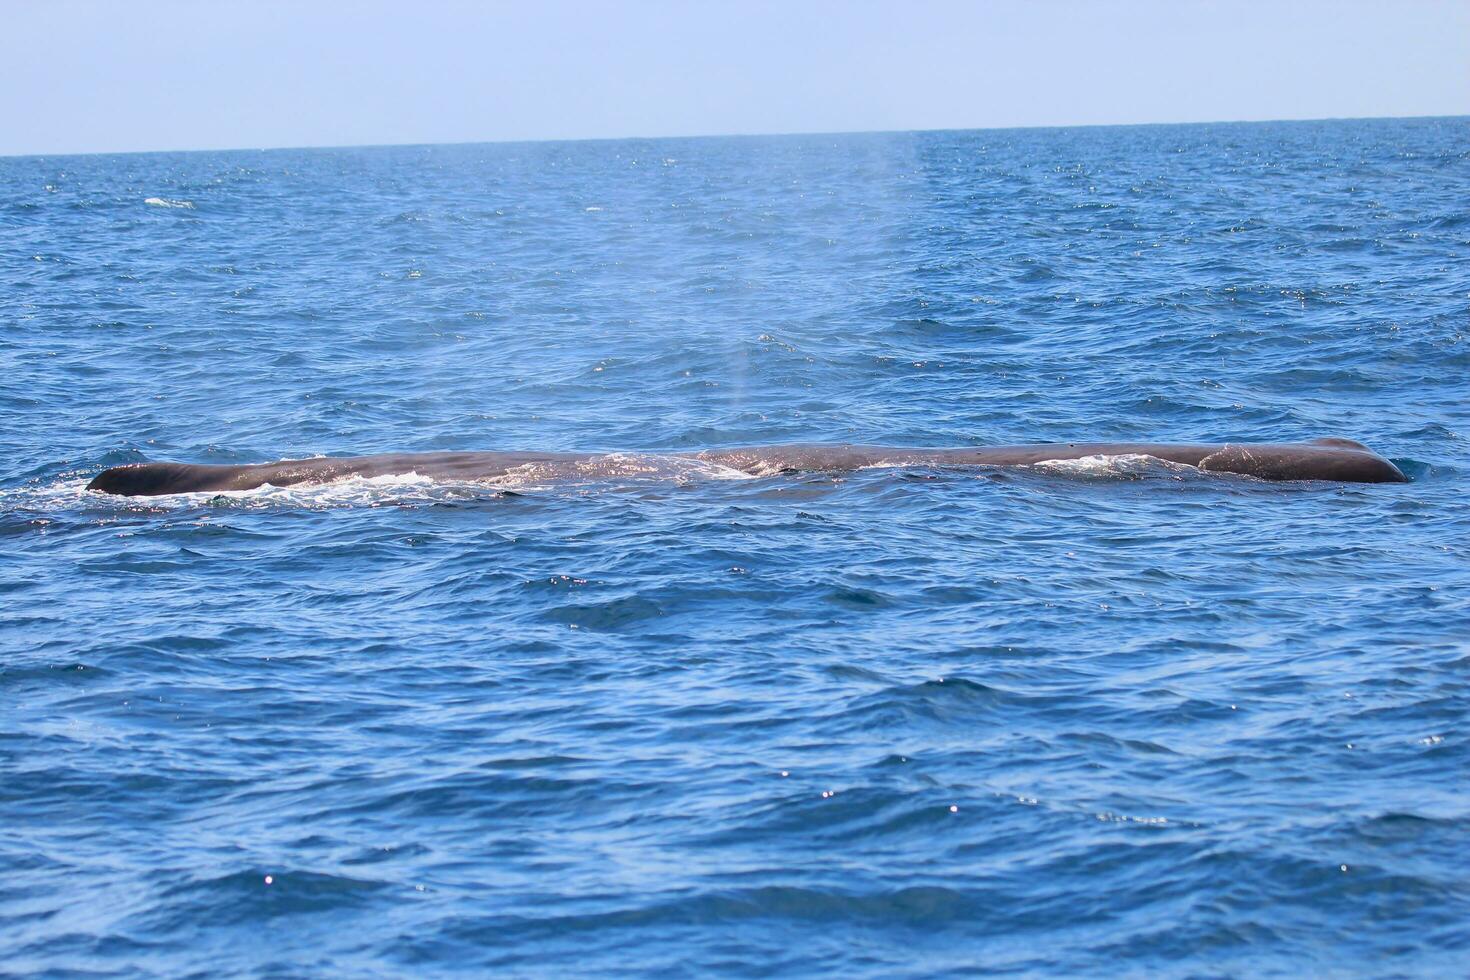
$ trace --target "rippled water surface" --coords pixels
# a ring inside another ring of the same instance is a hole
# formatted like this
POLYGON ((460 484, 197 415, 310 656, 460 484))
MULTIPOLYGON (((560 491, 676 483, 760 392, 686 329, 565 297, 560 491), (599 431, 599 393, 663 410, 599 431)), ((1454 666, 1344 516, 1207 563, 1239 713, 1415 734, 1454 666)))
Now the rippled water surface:
POLYGON ((1470 952, 1470 463, 1470 120, 1453 119, 0 159, 0 963, 20 973, 267 975, 824 973, 885 976, 953 972, 1438 975, 1463 972, 1470 952), (668 451, 796 440, 940 446, 1052 440, 1295 440, 1329 434, 1367 441, 1413 477, 1405 486, 1272 484, 1131 458, 995 471, 906 468, 751 478, 667 459, 668 451), (103 466, 141 459, 244 462, 299 455, 466 449, 625 450, 625 465, 575 478, 452 485, 395 477, 316 488, 123 500, 80 489, 103 466))

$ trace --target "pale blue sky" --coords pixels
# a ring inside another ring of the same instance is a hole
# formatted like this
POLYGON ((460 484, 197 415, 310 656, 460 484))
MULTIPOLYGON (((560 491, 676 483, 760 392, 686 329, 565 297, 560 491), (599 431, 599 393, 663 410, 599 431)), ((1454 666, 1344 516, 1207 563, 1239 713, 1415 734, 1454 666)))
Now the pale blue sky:
POLYGON ((1284 0, 1230 3, 1159 0, 1120 2, 908 0, 904 2, 778 2, 523 0, 518 3, 224 0, 106 2, 7 2, 0 48, 0 154, 645 136, 1454 114, 1470 114, 1470 0, 1284 0))

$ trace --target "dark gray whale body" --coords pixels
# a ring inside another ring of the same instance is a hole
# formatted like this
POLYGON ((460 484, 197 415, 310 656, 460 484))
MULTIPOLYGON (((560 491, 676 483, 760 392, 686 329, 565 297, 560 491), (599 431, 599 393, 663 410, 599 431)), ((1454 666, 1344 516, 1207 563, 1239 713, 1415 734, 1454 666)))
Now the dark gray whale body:
MULTIPOLYGON (((1014 466, 1098 456, 1143 455, 1212 472, 1240 474, 1267 480, 1312 480, 1365 483, 1408 482, 1397 466, 1360 443, 1344 439, 1319 439, 1300 444, 1261 444, 1067 443, 948 449, 910 449, 874 446, 793 445, 665 454, 672 457, 715 464, 757 475, 811 471, 843 471, 872 466, 1014 466)), ((191 464, 162 462, 130 464, 107 469, 92 480, 87 489, 116 495, 145 496, 193 492, 240 491, 271 485, 321 484, 348 478, 414 474, 437 480, 470 481, 495 479, 523 467, 588 464, 611 456, 601 453, 441 452, 317 458, 239 465, 191 464)))

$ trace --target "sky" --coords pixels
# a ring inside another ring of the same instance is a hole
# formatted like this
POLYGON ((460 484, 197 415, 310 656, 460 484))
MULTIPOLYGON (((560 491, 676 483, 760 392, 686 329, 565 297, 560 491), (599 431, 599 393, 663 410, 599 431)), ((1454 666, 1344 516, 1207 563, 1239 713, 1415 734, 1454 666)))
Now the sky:
POLYGON ((515 2, 328 0, 130 0, 0 0, 0 155, 592 138, 1470 114, 1470 0, 1275 0, 1268 2, 1005 0, 774 0, 621 0, 519 0, 515 2))

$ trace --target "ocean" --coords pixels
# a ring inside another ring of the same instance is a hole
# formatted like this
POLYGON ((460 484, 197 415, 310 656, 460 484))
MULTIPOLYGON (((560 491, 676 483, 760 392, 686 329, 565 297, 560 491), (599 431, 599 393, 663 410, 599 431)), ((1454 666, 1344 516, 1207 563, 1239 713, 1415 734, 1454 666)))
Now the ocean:
POLYGON ((930 976, 947 974, 1444 976, 1470 961, 1470 118, 1451 118, 4 158, 0 177, 0 971, 39 976, 761 975, 930 976), (1361 439, 1411 476, 1408 485, 1270 483, 1125 456, 1013 469, 890 468, 750 477, 667 457, 691 449, 791 442, 956 446, 1072 440, 1290 441, 1326 436, 1361 439), (101 468, 131 461, 250 462, 297 456, 457 449, 616 450, 623 465, 575 477, 445 485, 407 476, 310 487, 125 500, 82 490, 101 468))

